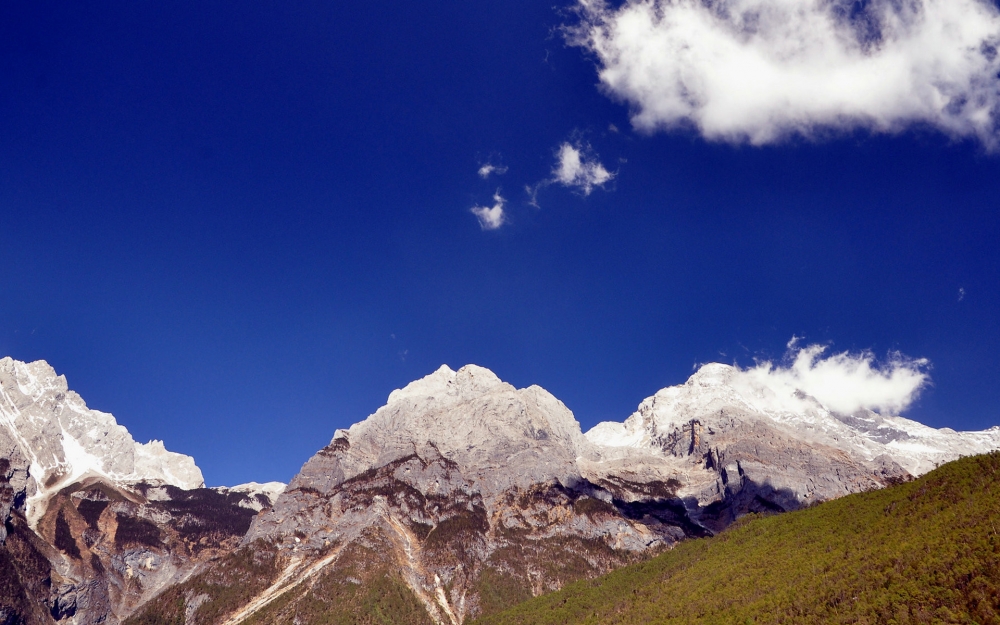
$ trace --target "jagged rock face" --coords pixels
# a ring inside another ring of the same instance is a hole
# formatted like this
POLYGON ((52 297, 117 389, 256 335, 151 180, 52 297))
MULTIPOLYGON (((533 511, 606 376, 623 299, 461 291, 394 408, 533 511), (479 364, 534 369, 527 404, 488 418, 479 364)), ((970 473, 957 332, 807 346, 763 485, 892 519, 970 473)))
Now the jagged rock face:
MULTIPOLYGON (((397 623, 457 623, 504 608, 577 579, 596 575, 671 546, 682 538, 712 534, 747 512, 781 511, 902 480, 955 457, 1000 448, 1000 428, 974 433, 933 430, 905 419, 862 411, 849 415, 836 414, 802 393, 784 397, 726 365, 706 365, 684 384, 659 391, 623 423, 603 423, 583 436, 573 414, 539 386, 516 390, 485 369, 469 365, 456 372, 446 367, 393 393, 384 407, 348 430, 338 430, 329 444, 312 457, 270 508, 260 499, 281 488, 258 485, 212 491, 215 497, 245 497, 231 507, 250 514, 261 508, 237 550, 195 573, 134 614, 127 623, 177 622, 210 624, 331 622, 338 614, 360 622, 388 618, 397 623)), ((49 494, 52 500, 38 524, 42 545, 54 551, 51 609, 68 613, 84 604, 139 605, 149 595, 120 592, 113 581, 87 595, 82 581, 63 586, 59 576, 69 569, 80 581, 100 576, 95 564, 86 569, 85 551, 106 569, 142 571, 151 554, 160 557, 162 576, 143 573, 153 586, 166 579, 196 552, 184 529, 197 517, 176 503, 191 495, 165 487, 123 487, 104 509, 90 485, 76 482, 49 494), (146 521, 158 528, 159 551, 141 540, 146 521), (136 539, 118 545, 121 529, 136 539), (87 520, 97 514, 96 529, 87 520)), ((234 534, 220 535, 217 552, 222 554, 234 534)))
MULTIPOLYGON (((289 490, 305 486, 325 493, 344 480, 373 467, 381 466, 403 456, 415 453, 424 457, 442 455, 458 463, 485 496, 559 477, 578 475, 576 459, 578 448, 585 443, 578 424, 570 411, 552 395, 536 386, 518 390, 503 382, 487 369, 468 365, 455 373, 446 367, 391 394, 387 404, 370 417, 346 430, 338 430, 329 446, 311 459, 289 485, 289 490)), ((434 488, 429 483, 418 488, 434 488)))
POLYGON ((733 367, 708 364, 683 385, 662 390, 647 400, 625 423, 604 423, 584 435, 567 407, 539 387, 516 390, 485 369, 469 365, 455 372, 446 367, 391 394, 386 406, 348 430, 337 430, 331 443, 309 460, 271 509, 257 517, 243 545, 262 540, 275 545, 287 568, 269 590, 224 622, 276 622, 301 617, 340 571, 352 568, 348 555, 361 550, 386 570, 394 571, 437 623, 456 623, 503 606, 491 601, 501 587, 513 602, 578 578, 597 574, 686 538, 717 532, 746 512, 782 511, 903 480, 929 466, 928 457, 943 461, 959 454, 1000 447, 999 432, 959 434, 935 431, 906 420, 867 412, 838 416, 805 395, 783 403, 738 377, 733 367), (558 572, 554 563, 576 563, 558 572))
MULTIPOLYGON (((576 458, 590 448, 570 410, 539 386, 517 390, 481 367, 467 366, 455 372, 446 367, 391 394, 387 405, 362 422, 336 433, 330 444, 309 460, 271 509, 258 517, 243 543, 264 539, 279 544, 288 557, 306 562, 333 557, 354 544, 366 544, 374 530, 396 548, 382 553, 437 622, 458 622, 483 610, 481 587, 486 578, 504 578, 529 596, 582 576, 599 574, 629 561, 651 546, 665 547, 686 534, 681 526, 658 522, 654 529, 614 508, 612 492, 582 478, 576 458), (542 573, 556 562, 574 562, 578 570, 554 574, 542 573)), ((683 506, 662 504, 663 514, 672 519, 683 506)))
POLYGON ((730 429, 743 425, 765 425, 802 444, 831 447, 868 462, 885 455, 912 475, 922 475, 937 465, 964 455, 984 453, 1000 446, 1000 426, 981 432, 956 432, 947 428, 937 430, 898 416, 880 415, 869 410, 860 410, 850 415, 840 414, 828 409, 814 399, 799 392, 787 397, 776 396, 775 391, 735 367, 714 363, 703 366, 684 384, 663 389, 641 403, 637 411, 622 423, 606 422, 594 427, 585 436, 608 456, 608 448, 620 449, 624 448, 678 454, 676 442, 681 430, 696 422, 701 424, 700 432, 730 429))
POLYGON ((675 470, 684 485, 678 493, 691 501, 692 516, 715 531, 721 528, 746 511, 794 509, 813 501, 820 501, 878 487, 918 475, 959 456, 986 452, 1000 447, 1000 427, 982 432, 958 433, 948 429, 936 430, 897 416, 883 416, 864 409, 851 415, 836 414, 803 393, 781 398, 734 367, 718 364, 705 365, 683 385, 665 388, 641 403, 637 411, 623 423, 603 422, 585 434, 598 452, 599 462, 585 463, 584 474, 590 476, 626 471, 640 482, 675 470))
POLYGON ((250 484, 224 489, 204 489, 201 473, 190 457, 166 451, 160 441, 138 445, 110 414, 88 409, 80 397, 67 389, 66 381, 42 361, 26 364, 5 357, 0 364, 0 623, 29 623, 115 624, 165 588, 185 580, 202 564, 234 550, 259 510, 269 506, 284 484, 250 484))
POLYGON ((223 494, 210 489, 183 490, 172 486, 137 485, 134 490, 116 488, 99 479, 93 478, 63 489, 53 497, 37 528, 39 534, 58 549, 60 557, 54 561, 61 583, 60 598, 53 604, 72 605, 74 612, 81 612, 75 623, 96 623, 106 618, 113 622, 129 614, 163 589, 184 580, 202 563, 232 551, 246 532, 256 511, 241 505, 248 497, 238 493, 223 494))
POLYGON ((21 513, 15 510, 5 522, 7 533, 4 544, 0 548, 0 622, 27 625, 50 625, 53 621, 47 601, 52 597, 52 584, 53 574, 50 558, 54 556, 54 550, 32 531, 21 513))
MULTIPOLYGON (((185 580, 203 564, 235 550, 257 512, 252 505, 260 501, 242 492, 221 493, 213 489, 184 490, 168 485, 139 484, 127 489, 111 484, 101 477, 92 477, 65 487, 52 495, 46 510, 33 531, 18 510, 13 513, 7 525, 15 529, 22 544, 28 534, 45 562, 46 573, 34 587, 24 591, 32 608, 44 607, 48 619, 30 621, 39 623, 64 622, 78 625, 119 622, 163 590, 185 580)), ((0 548, 0 562, 13 547, 7 544, 0 548)), ((17 612, 24 618, 24 607, 17 612)))
POLYGON ((63 487, 90 476, 101 476, 116 484, 154 483, 168 484, 182 488, 201 488, 204 484, 202 474, 191 457, 167 451, 160 440, 142 444, 136 443, 126 429, 118 424, 112 415, 88 408, 80 396, 69 390, 64 376, 60 376, 44 361, 25 363, 4 357, 0 362, 0 444, 4 436, 12 441, 29 464, 32 486, 26 502, 26 515, 33 525, 44 512, 48 498, 63 487))
POLYGON ((4 543, 7 533, 6 527, 3 525, 10 516, 12 510, 24 507, 27 497, 34 494, 35 490, 34 482, 29 473, 30 464, 18 445, 9 432, 0 429, 0 546, 4 543))

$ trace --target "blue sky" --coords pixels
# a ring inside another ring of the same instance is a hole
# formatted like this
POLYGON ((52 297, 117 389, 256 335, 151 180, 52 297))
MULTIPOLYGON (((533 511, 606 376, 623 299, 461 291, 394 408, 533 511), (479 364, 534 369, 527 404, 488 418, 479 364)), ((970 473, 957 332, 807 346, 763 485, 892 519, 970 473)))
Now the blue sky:
MULTIPOLYGON (((942 40, 936 32, 879 30, 875 0, 845 13, 862 51, 824 49, 822 33, 768 29, 725 43, 726 29, 706 17, 705 55, 685 56, 683 35, 624 13, 629 7, 522 2, 422 2, 375 0, 364 3, 106 2, 95 8, 71 3, 3 3, 0 42, 0 355, 49 361, 94 408, 110 412, 140 440, 163 439, 169 449, 194 455, 210 484, 288 479, 334 433, 378 409, 390 391, 439 367, 478 363, 519 387, 538 383, 567 403, 586 429, 601 420, 622 419, 660 387, 683 382, 698 362, 781 361, 793 335, 834 352, 870 350, 883 364, 895 353, 929 360, 930 383, 904 414, 933 426, 975 430, 1000 424, 997 355, 1000 351, 1000 170, 996 7, 977 0, 954 0, 959 10, 960 42, 942 40), (818 47, 784 56, 773 52, 804 32, 818 47), (841 68, 836 89, 808 77, 841 68), (497 207, 501 208, 482 223, 471 209, 497 207), (567 171, 567 146, 582 166, 567 171), (882 53, 885 67, 865 63, 882 53), (954 49, 972 50, 957 63, 954 49)), ((793 0, 753 0, 774 16, 793 0)), ((911 0, 928 15, 943 10, 941 0, 911 0)))

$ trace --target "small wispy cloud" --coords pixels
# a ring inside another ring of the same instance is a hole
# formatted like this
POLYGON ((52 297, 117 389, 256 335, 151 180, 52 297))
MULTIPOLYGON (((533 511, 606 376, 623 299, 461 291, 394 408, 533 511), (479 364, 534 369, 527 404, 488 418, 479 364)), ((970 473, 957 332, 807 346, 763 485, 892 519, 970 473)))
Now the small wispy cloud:
POLYGON ((482 230, 495 230, 501 227, 507 220, 506 214, 504 209, 505 199, 501 196, 499 188, 493 197, 494 202, 493 206, 475 206, 469 210, 476 216, 482 230))
POLYGON ((508 168, 506 166, 499 164, 495 164, 491 162, 487 162, 479 167, 478 174, 482 179, 488 179, 492 174, 501 175, 507 172, 508 168))
POLYGON ((607 170, 599 161, 588 145, 579 143, 575 145, 565 142, 560 145, 557 155, 557 164, 552 173, 552 180, 565 186, 575 188, 585 195, 589 195, 594 187, 599 187, 610 181, 615 175, 607 170))
POLYGON ((1000 10, 992 0, 628 0, 611 3, 600 0, 577 0, 581 22, 566 29, 569 42, 586 48, 597 60, 600 81, 606 92, 632 106, 632 124, 643 132, 691 126, 707 139, 756 144, 776 143, 794 135, 816 138, 859 129, 894 134, 917 124, 936 128, 948 136, 977 138, 988 148, 1000 148, 1000 10))
POLYGON ((911 405, 930 382, 928 360, 908 358, 898 353, 891 354, 886 362, 879 363, 870 351, 854 354, 843 352, 826 355, 827 347, 815 344, 797 348, 798 337, 793 337, 785 364, 776 365, 769 361, 760 363, 754 367, 739 370, 732 383, 748 385, 756 397, 770 398, 776 408, 796 410, 801 408, 801 393, 811 396, 832 411, 847 414, 862 409, 898 414, 911 405))
POLYGON ((596 187, 602 187, 613 179, 616 174, 608 170, 600 161, 598 156, 588 144, 581 141, 571 142, 561 143, 556 152, 556 163, 549 177, 533 185, 527 185, 525 189, 531 205, 538 207, 537 196, 541 189, 552 184, 559 184, 572 189, 585 196, 589 195, 596 187))
POLYGON ((958 290, 958 301, 960 302, 964 300, 966 293, 964 287, 960 287, 958 290))

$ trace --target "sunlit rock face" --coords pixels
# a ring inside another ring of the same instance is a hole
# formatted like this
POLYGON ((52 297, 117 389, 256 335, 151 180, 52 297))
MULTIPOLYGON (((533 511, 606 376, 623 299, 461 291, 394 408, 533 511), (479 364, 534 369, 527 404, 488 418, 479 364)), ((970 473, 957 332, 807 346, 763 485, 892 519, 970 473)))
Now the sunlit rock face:
POLYGON ((1000 427, 980 432, 958 432, 948 429, 937 430, 904 418, 859 409, 851 414, 836 413, 801 391, 792 390, 788 397, 778 396, 773 389, 732 366, 711 363, 700 368, 685 384, 666 388, 643 401, 634 414, 622 423, 608 422, 597 425, 585 435, 598 452, 599 462, 587 464, 591 472, 629 471, 639 479, 647 479, 671 470, 680 472, 679 480, 685 485, 678 492, 691 503, 696 517, 718 530, 741 513, 759 507, 778 510, 794 509, 812 501, 823 500, 877 487, 922 474, 947 461, 1000 448, 1000 427))
POLYGON ((496 608, 482 589, 499 579, 521 599, 578 578, 595 575, 689 537, 715 533, 746 512, 782 511, 908 479, 956 456, 1000 447, 1000 430, 961 434, 930 429, 902 418, 861 411, 848 415, 837 414, 801 392, 788 401, 753 383, 731 366, 706 364, 684 384, 660 390, 623 423, 602 423, 583 436, 573 414, 541 387, 515 389, 488 370, 470 365, 455 371, 445 367, 390 394, 386 405, 348 430, 338 430, 329 444, 309 460, 271 509, 257 517, 243 544, 262 539, 276 542, 292 564, 279 595, 299 585, 295 566, 315 577, 311 562, 336 570, 340 556, 364 548, 400 576, 436 622, 457 622, 496 608), (573 561, 577 565, 553 573, 551 563, 573 561))
POLYGON ((43 361, 28 363, 0 358, 0 582, 0 622, 27 623, 117 624, 164 589, 184 581, 202 565, 228 553, 238 545, 259 510, 270 505, 284 484, 244 485, 226 489, 205 489, 201 472, 189 456, 167 451, 159 440, 140 445, 110 414, 88 409, 81 397, 68 389, 66 380, 43 361))
MULTIPOLYGON (((391 394, 385 406, 347 430, 337 430, 331 443, 309 460, 271 509, 260 514, 243 543, 248 544, 261 538, 279 543, 291 559, 333 558, 328 565, 336 568, 337 552, 352 553, 351 545, 383 545, 376 552, 439 622, 457 622, 488 607, 479 589, 487 578, 508 580, 523 598, 580 577, 598 574, 630 561, 646 549, 666 547, 685 535, 684 521, 652 531, 645 523, 625 517, 614 505, 612 491, 588 482, 580 472, 578 457, 584 452, 596 458, 571 412, 556 398, 537 386, 517 390, 484 368, 469 365, 455 372, 446 367, 391 394)), ((673 518, 678 513, 664 505, 663 514, 673 518)))
POLYGON ((470 365, 455 371, 445 367, 390 394, 385 406, 347 430, 336 430, 330 443, 308 460, 286 489, 280 482, 205 489, 193 459, 167 451, 159 441, 140 446, 110 415, 89 409, 46 364, 2 359, 0 363, 0 508, 6 520, 0 563, 12 562, 25 601, 3 598, 25 623, 117 623, 134 614, 190 623, 313 622, 311 615, 363 609, 369 599, 391 590, 417 622, 460 623, 582 578, 592 577, 666 549, 685 538, 711 535, 747 512, 778 512, 911 478, 953 458, 1000 448, 1000 429, 968 433, 931 429, 906 419, 865 410, 841 414, 798 389, 771 385, 735 367, 705 364, 686 383, 657 391, 623 422, 604 422, 584 434, 570 410, 542 387, 514 388, 486 369, 470 365), (229 586, 252 582, 254 591, 242 594, 229 586))
POLYGON ((33 525, 43 513, 48 499, 61 488, 87 477, 102 477, 118 484, 144 483, 171 485, 186 489, 204 487, 202 474, 192 457, 167 451, 160 440, 140 445, 110 414, 88 408, 82 398, 68 388, 66 379, 44 361, 25 363, 8 358, 0 359, 0 431, 13 442, 29 464, 32 484, 26 503, 26 515, 33 525))

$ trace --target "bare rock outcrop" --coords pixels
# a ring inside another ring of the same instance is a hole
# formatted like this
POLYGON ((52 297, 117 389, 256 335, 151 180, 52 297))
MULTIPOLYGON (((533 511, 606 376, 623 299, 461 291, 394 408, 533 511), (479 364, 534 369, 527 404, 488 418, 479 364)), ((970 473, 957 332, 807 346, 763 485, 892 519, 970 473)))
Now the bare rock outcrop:
POLYGON ((469 364, 455 372, 446 366, 390 394, 385 406, 347 430, 336 430, 330 443, 309 459, 288 486, 250 484, 228 489, 184 489, 174 482, 201 481, 185 462, 156 445, 145 451, 115 430, 110 415, 92 415, 42 368, 1 361, 0 446, 10 451, 6 473, 19 545, 29 521, 50 572, 34 576, 50 584, 45 605, 53 617, 94 624, 102 612, 109 623, 130 613, 134 622, 182 622, 203 625, 282 622, 319 623, 339 613, 357 620, 386 618, 380 606, 392 606, 394 622, 459 624, 579 579, 595 576, 665 549, 686 538, 712 535, 748 512, 779 512, 905 480, 956 457, 1000 448, 1000 428, 964 433, 928 428, 905 418, 863 410, 839 414, 797 389, 777 391, 733 366, 706 364, 684 384, 659 390, 622 423, 604 422, 584 434, 568 407, 539 386, 516 389, 486 369, 469 364), (127 456, 119 465, 104 457, 104 448, 127 456), (27 440, 45 440, 39 452, 27 440))
MULTIPOLYGON (((273 506, 257 517, 243 544, 263 539, 278 544, 289 557, 318 558, 359 541, 366 542, 374 528, 399 548, 383 553, 437 622, 457 622, 483 610, 480 588, 486 578, 503 578, 529 596, 583 576, 599 574, 630 561, 651 547, 665 548, 685 535, 683 527, 662 525, 655 530, 615 509, 612 492, 589 482, 579 473, 578 456, 591 450, 570 410, 539 386, 516 390, 482 367, 466 366, 456 372, 446 367, 391 394, 385 407, 348 430, 337 430, 331 443, 310 459, 273 506), (553 574, 542 571, 570 560, 579 570, 553 574)), ((673 501, 671 516, 684 507, 673 501)))
POLYGON ((980 432, 955 432, 948 429, 936 430, 904 418, 861 410, 849 415, 838 414, 801 392, 783 398, 731 365, 711 364, 702 366, 685 384, 666 388, 643 401, 634 414, 622 423, 608 422, 597 425, 585 434, 600 457, 596 462, 585 461, 583 473, 590 478, 626 473, 641 482, 667 474, 676 475, 683 485, 678 493, 689 502, 693 517, 713 530, 719 530, 740 515, 750 511, 788 510, 851 493, 877 488, 919 475, 944 462, 1000 448, 1000 427, 980 432))
POLYGON ((89 409, 45 361, 26 363, 0 358, 0 622, 35 624, 61 622, 81 625, 118 623, 161 591, 186 579, 202 565, 234 550, 259 510, 270 506, 283 484, 246 485, 216 490, 204 488, 201 472, 191 457, 167 451, 159 440, 140 445, 110 414, 89 409))
POLYGON ((63 487, 88 477, 98 476, 117 484, 167 484, 182 488, 198 488, 204 486, 202 474, 191 457, 167 451, 160 440, 143 444, 135 442, 125 427, 118 424, 112 415, 88 408, 80 395, 68 389, 65 376, 58 375, 44 360, 25 364, 8 357, 0 359, 0 436, 11 441, 30 468, 26 514, 32 526, 44 514, 49 497, 63 487))
MULTIPOLYGON (((690 537, 713 534, 747 512, 778 512, 904 480, 939 461, 1000 446, 1000 431, 961 434, 931 430, 908 420, 864 411, 850 416, 833 413, 807 395, 780 402, 739 377, 737 368, 706 364, 683 385, 664 389, 645 401, 625 423, 603 423, 584 435, 570 410, 539 386, 516 390, 485 369, 470 365, 455 371, 445 367, 390 394, 386 405, 348 430, 337 430, 331 442, 304 465, 272 508, 256 518, 243 545, 262 540, 275 545, 292 568, 268 597, 283 597, 306 578, 292 570, 297 566, 314 578, 319 564, 331 572, 348 566, 345 554, 364 548, 403 580, 436 623, 454 623, 502 607, 490 602, 488 587, 502 586, 521 599, 557 587, 570 580, 595 575, 690 537)), ((241 616, 280 620, 301 608, 314 589, 292 603, 263 600, 241 616)))

